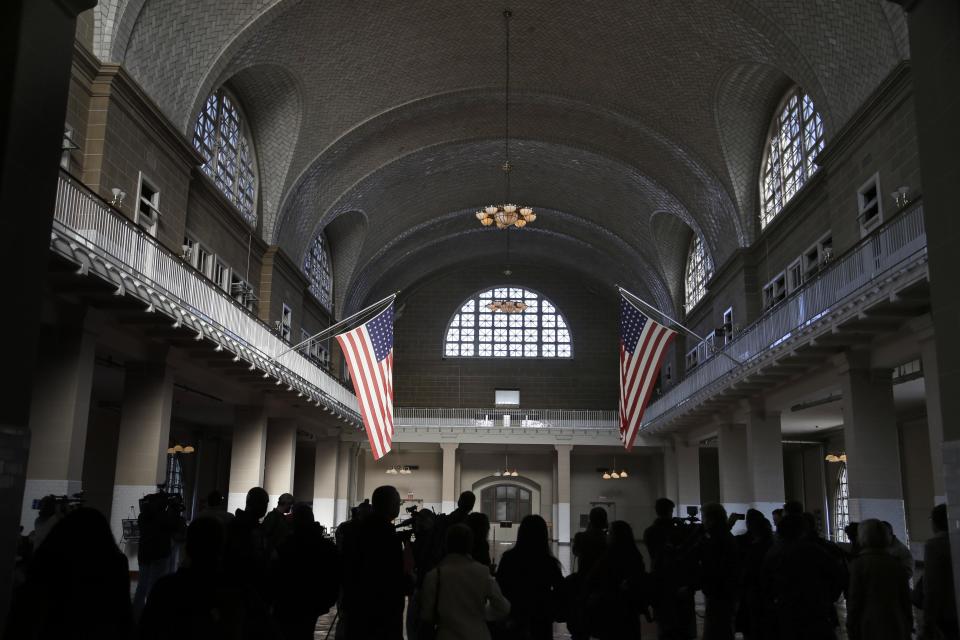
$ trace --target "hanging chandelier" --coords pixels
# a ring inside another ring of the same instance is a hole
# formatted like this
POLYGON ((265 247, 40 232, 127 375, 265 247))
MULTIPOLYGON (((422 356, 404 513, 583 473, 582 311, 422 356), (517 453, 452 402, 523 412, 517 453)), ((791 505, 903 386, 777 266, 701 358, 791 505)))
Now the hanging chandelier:
POLYGON ((846 453, 841 453, 840 455, 832 454, 833 453, 825 455, 825 461, 833 463, 840 462, 847 463, 847 457, 846 453))
POLYGON ((509 118, 510 96, 510 20, 512 13, 508 10, 504 11, 506 37, 505 42, 505 58, 506 62, 505 83, 505 108, 504 161, 501 168, 504 173, 505 189, 504 203, 497 205, 489 205, 474 214, 483 226, 495 225, 497 229, 521 228, 535 221, 537 216, 531 207, 514 204, 510 203, 510 173, 513 167, 510 161, 510 139, 509 118))
POLYGON ((505 453, 505 462, 503 470, 497 469, 493 474, 493 476, 498 477, 518 477, 519 474, 516 468, 511 469, 508 463, 508 457, 505 453))
POLYGON ((614 463, 612 469, 602 469, 602 480, 617 479, 625 479, 629 477, 628 472, 624 469, 620 471, 617 471, 616 459, 614 457, 614 463))
POLYGON ((527 309, 528 305, 521 300, 507 299, 495 299, 486 305, 487 309, 493 312, 510 313, 520 313, 527 309))
POLYGON ((391 475, 408 475, 412 474, 412 470, 409 466, 401 465, 395 465, 390 467, 386 470, 386 474, 391 475))

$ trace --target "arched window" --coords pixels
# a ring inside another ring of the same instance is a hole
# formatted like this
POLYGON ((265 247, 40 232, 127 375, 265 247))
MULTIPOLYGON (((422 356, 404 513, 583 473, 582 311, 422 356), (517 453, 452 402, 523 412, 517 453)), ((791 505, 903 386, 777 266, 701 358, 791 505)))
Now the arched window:
POLYGON ((713 272, 706 254, 701 238, 695 233, 692 237, 688 252, 685 273, 685 307, 688 313, 706 295, 706 283, 713 272))
POLYGON ((837 479, 837 484, 834 499, 834 540, 837 542, 849 542, 844 529, 850 523, 849 514, 849 498, 848 483, 847 464, 841 464, 837 479))
POLYGON ((303 269, 309 280, 309 289, 316 299, 329 310, 332 310, 332 294, 333 284, 330 254, 324 232, 320 231, 314 238, 305 257, 303 269))
POLYGON ((516 287, 500 287, 480 292, 463 303, 447 325, 444 340, 444 356, 451 357, 572 358, 572 340, 569 327, 565 319, 552 303, 536 292, 516 287), (521 312, 494 311, 490 307, 492 303, 510 301, 526 305, 521 312))
POLYGON ((484 488, 481 492, 481 512, 485 514, 491 522, 500 522, 505 521, 518 522, 532 513, 532 496, 531 491, 517 485, 509 484, 500 484, 484 488))
POLYGON ((771 221, 817 169, 816 158, 824 145, 822 120, 809 95, 797 86, 785 98, 772 124, 763 165, 761 185, 761 209, 760 220, 762 229, 771 221))
POLYGON ((246 126, 235 100, 223 87, 208 97, 197 119, 194 132, 193 143, 204 159, 203 170, 238 208, 249 225, 256 226, 256 200, 257 180, 253 151, 246 126))

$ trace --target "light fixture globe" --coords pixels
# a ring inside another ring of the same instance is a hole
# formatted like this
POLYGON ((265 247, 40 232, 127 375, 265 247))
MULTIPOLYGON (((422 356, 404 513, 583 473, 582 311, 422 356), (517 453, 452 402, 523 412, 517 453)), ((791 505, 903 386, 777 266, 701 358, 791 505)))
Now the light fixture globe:
POLYGON ((608 480, 611 479, 612 476, 611 475, 608 471, 605 471, 602 476, 603 481, 604 480, 608 480))
POLYGON ((620 473, 620 478, 623 479, 628 478, 628 474, 626 470, 622 470, 620 473))
POLYGON ((517 209, 516 205, 503 205, 503 208, 499 210, 494 215, 499 227, 501 224, 505 227, 513 225, 518 219, 517 209))

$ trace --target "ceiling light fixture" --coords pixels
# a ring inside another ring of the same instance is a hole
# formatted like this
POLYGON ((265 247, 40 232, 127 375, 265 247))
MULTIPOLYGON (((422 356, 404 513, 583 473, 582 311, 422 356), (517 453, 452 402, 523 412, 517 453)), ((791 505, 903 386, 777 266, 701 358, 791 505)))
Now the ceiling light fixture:
POLYGON ((494 312, 507 313, 520 313, 527 309, 528 305, 521 300, 507 299, 495 299, 486 305, 487 309, 494 312))
POLYGON ((504 173, 505 183, 505 196, 503 204, 487 206, 481 210, 476 212, 475 216, 481 224, 488 227, 495 225, 497 229, 521 228, 535 221, 537 216, 531 207, 510 204, 510 173, 513 167, 510 161, 510 121, 509 117, 510 99, 510 20, 512 13, 506 9, 503 13, 505 20, 505 108, 504 161, 501 168, 504 173))
POLYGON ((508 460, 508 456, 505 452, 505 462, 503 470, 496 470, 493 474, 493 476, 498 477, 518 477, 519 473, 515 466, 513 469, 510 468, 508 460))
POLYGON ((614 462, 612 468, 608 469, 598 469, 602 474, 601 476, 603 480, 616 479, 625 479, 629 477, 628 472, 624 469, 617 471, 616 459, 614 456, 614 462))

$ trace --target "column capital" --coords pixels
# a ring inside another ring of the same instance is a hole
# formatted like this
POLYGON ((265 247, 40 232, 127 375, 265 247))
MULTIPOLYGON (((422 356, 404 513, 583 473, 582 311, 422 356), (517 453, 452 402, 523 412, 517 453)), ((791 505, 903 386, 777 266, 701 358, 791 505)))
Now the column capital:
POLYGON ((570 453, 575 445, 569 444, 555 444, 554 446, 555 450, 559 453, 570 453))
POLYGON ((440 446, 442 450, 445 454, 448 452, 454 453, 459 447, 459 442, 439 442, 440 446))

